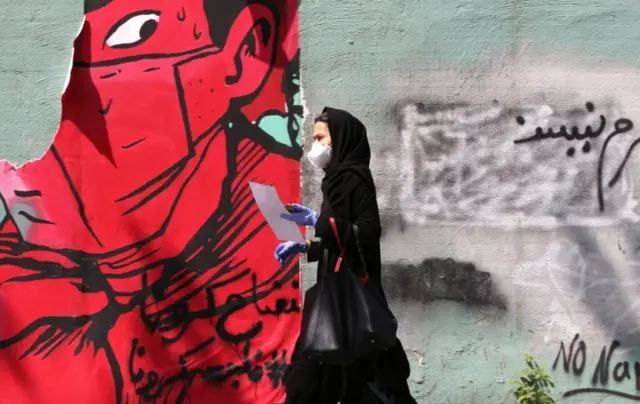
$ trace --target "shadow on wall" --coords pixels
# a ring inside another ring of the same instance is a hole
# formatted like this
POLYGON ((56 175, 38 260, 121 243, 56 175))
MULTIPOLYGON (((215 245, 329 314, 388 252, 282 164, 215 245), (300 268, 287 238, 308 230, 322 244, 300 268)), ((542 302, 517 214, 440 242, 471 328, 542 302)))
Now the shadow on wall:
MULTIPOLYGON (((612 338, 617 340, 626 345, 640 345, 640 317, 637 307, 640 302, 637 298, 640 285, 637 274, 631 274, 631 279, 621 277, 619 273, 603 251, 591 230, 581 227, 573 227, 566 230, 568 236, 577 246, 576 252, 580 257, 565 261, 564 277, 573 288, 575 296, 585 303, 603 328, 609 332, 612 338)), ((638 239, 637 233, 631 240, 638 239)))
POLYGON ((540 320, 548 331, 545 338, 564 339, 568 336, 594 329, 601 330, 628 347, 640 344, 640 315, 638 309, 640 305, 640 254, 637 244, 640 234, 629 225, 623 233, 612 232, 608 237, 597 233, 604 231, 581 226, 565 227, 558 230, 557 237, 547 245, 545 252, 536 256, 533 261, 520 263, 514 275, 514 284, 519 295, 523 293, 545 295, 546 309, 536 309, 542 316, 540 320))
POLYGON ((481 305, 494 305, 500 308, 506 308, 506 300, 496 289, 490 273, 477 270, 474 264, 456 261, 450 258, 444 259, 430 258, 417 265, 398 263, 383 265, 383 276, 386 294, 390 300, 405 302, 419 302, 426 303, 439 299, 444 299, 468 304, 481 305))

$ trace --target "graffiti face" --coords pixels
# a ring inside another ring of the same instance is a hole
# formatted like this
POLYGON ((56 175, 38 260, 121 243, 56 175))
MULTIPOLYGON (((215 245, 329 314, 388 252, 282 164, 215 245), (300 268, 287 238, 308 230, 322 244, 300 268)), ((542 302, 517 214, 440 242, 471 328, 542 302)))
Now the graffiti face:
POLYGON ((4 206, 0 226, 0 374, 8 383, 2 394, 13 402, 59 403, 191 402, 268 403, 282 401, 282 376, 297 334, 300 295, 297 264, 281 267, 270 257, 277 241, 252 200, 248 182, 255 181, 275 185, 284 200, 298 200, 300 146, 296 141, 300 106, 294 104, 298 72, 296 23, 297 1, 251 3, 212 1, 88 0, 86 20, 75 46, 71 76, 63 98, 62 121, 53 143, 42 158, 18 168, 0 163, 0 198, 4 206), (56 373, 55 385, 30 383, 56 373), (289 140, 276 139, 270 133, 288 133, 289 140))
MULTIPOLYGON (((137 217, 149 224, 141 227, 139 237, 146 237, 158 231, 171 206, 168 199, 162 204, 150 202, 182 185, 174 177, 186 161, 198 154, 198 144, 220 129, 220 119, 228 113, 231 100, 243 99, 256 93, 269 74, 274 54, 275 15, 267 6, 251 6, 242 11, 231 25, 225 44, 219 47, 213 44, 209 35, 209 25, 201 1, 171 2, 140 2, 132 12, 129 2, 113 1, 87 15, 84 27, 76 42, 73 71, 63 102, 63 129, 54 143, 81 199, 89 206, 113 204, 113 212, 123 216, 137 217)), ((95 223, 97 236, 108 231, 95 223)), ((114 215, 110 222, 119 221, 114 215)))

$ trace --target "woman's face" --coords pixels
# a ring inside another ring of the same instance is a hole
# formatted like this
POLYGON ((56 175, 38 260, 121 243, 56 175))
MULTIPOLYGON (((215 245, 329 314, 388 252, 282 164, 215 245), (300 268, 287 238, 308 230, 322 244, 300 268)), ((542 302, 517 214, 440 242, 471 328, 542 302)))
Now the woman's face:
POLYGON ((314 131, 313 136, 314 142, 318 142, 319 144, 326 145, 331 145, 331 139, 329 130, 328 125, 324 122, 317 122, 314 126, 314 131))

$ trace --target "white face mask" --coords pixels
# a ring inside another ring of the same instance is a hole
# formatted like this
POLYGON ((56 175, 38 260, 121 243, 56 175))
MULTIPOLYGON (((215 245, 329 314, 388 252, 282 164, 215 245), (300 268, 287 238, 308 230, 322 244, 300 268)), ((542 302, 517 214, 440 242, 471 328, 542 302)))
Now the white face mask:
POLYGON ((331 146, 321 144, 317 142, 314 142, 312 147, 307 156, 308 159, 313 166, 319 169, 323 169, 327 167, 331 160, 331 146))

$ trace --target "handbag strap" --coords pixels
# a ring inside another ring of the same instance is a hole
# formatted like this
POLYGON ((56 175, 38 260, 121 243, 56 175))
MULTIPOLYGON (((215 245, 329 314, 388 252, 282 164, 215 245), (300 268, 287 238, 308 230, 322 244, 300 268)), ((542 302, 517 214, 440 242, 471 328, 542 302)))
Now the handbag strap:
POLYGON ((334 271, 337 272, 340 270, 344 255, 345 255, 345 249, 342 243, 338 232, 337 225, 334 218, 330 217, 329 219, 332 230, 338 246, 340 251, 336 264, 334 271))
MULTIPOLYGON (((340 271, 346 250, 341 241, 338 231, 337 225, 334 218, 330 217, 329 219, 332 230, 338 246, 340 251, 339 257, 338 257, 334 271, 336 272, 340 271)), ((363 283, 367 282, 369 278, 365 260, 364 251, 360 242, 359 241, 358 233, 359 233, 357 225, 353 224, 354 238, 355 238, 358 251, 359 255, 364 271, 364 275, 360 279, 363 283)))
POLYGON ((357 225, 353 223, 352 228, 353 226, 354 237, 358 251, 359 256, 364 273, 363 280, 364 281, 368 280, 368 271, 365 256, 364 249, 361 242, 360 243, 359 229, 357 225))

